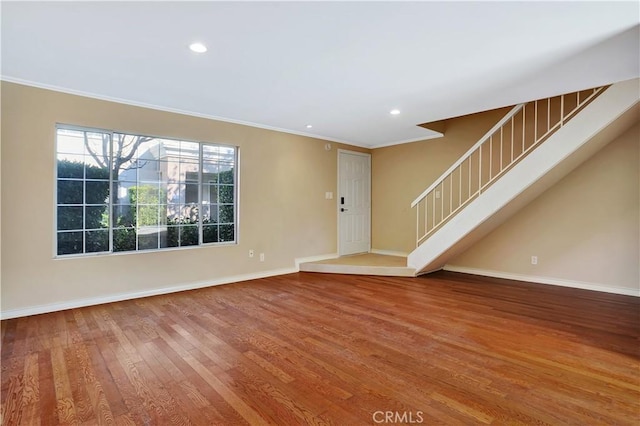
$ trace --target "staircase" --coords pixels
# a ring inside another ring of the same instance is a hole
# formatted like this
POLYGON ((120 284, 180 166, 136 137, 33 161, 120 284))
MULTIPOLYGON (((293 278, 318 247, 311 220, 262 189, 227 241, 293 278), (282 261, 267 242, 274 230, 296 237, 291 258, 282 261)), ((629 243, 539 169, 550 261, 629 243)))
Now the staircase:
POLYGON ((635 79, 600 88, 539 100, 516 106, 437 180, 412 202, 411 206, 416 209, 416 249, 407 257, 407 266, 419 274, 441 269, 446 262, 472 245, 587 159, 626 129, 625 121, 636 120, 633 108, 639 101, 639 80, 635 79))
POLYGON ((387 255, 361 254, 299 264, 300 271, 346 274, 395 276, 414 276, 442 269, 448 261, 471 246, 553 185, 630 127, 637 119, 640 112, 640 80, 636 79, 598 88, 534 101, 516 106, 507 114, 438 179, 410 204, 416 211, 416 248, 407 258, 387 255))

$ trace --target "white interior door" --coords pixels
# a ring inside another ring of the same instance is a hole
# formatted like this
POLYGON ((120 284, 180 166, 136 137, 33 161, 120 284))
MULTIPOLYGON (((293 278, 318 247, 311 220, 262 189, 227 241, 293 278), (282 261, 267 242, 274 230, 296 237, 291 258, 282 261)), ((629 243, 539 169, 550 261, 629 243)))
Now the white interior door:
POLYGON ((371 244, 371 156, 367 154, 342 150, 338 150, 338 252, 340 256, 351 254, 369 252, 371 244))

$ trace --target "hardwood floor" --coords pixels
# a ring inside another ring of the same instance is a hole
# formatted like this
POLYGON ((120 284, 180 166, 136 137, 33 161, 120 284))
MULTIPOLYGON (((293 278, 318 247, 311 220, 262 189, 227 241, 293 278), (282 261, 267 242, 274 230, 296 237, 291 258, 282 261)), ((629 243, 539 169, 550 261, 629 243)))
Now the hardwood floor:
POLYGON ((421 278, 370 277, 300 273, 212 288, 2 321, 2 359, 1 396, 3 425, 70 424, 162 425, 321 424, 354 425, 377 424, 638 424, 640 420, 640 298, 440 272, 421 278))

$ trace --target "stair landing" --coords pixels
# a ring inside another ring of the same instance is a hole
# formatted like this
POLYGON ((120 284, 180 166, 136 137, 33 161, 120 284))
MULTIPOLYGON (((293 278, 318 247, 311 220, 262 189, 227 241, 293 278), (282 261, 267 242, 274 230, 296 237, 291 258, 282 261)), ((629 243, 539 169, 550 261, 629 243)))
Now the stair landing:
POLYGON ((339 257, 337 258, 313 262, 306 262, 299 265, 300 271, 307 272, 313 272, 343 274, 409 277, 416 276, 415 269, 407 266, 407 257, 385 255, 369 253, 359 254, 339 257))

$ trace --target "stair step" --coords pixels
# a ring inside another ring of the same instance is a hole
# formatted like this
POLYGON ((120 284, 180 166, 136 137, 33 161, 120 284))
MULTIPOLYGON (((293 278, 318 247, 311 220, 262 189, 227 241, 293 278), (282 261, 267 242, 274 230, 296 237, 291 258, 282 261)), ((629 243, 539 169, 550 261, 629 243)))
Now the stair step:
POLYGON ((411 277, 416 276, 415 269, 407 266, 407 258, 403 257, 366 253, 367 254, 350 255, 322 261, 301 263, 299 266, 301 272, 312 272, 325 273, 388 276, 411 277))

